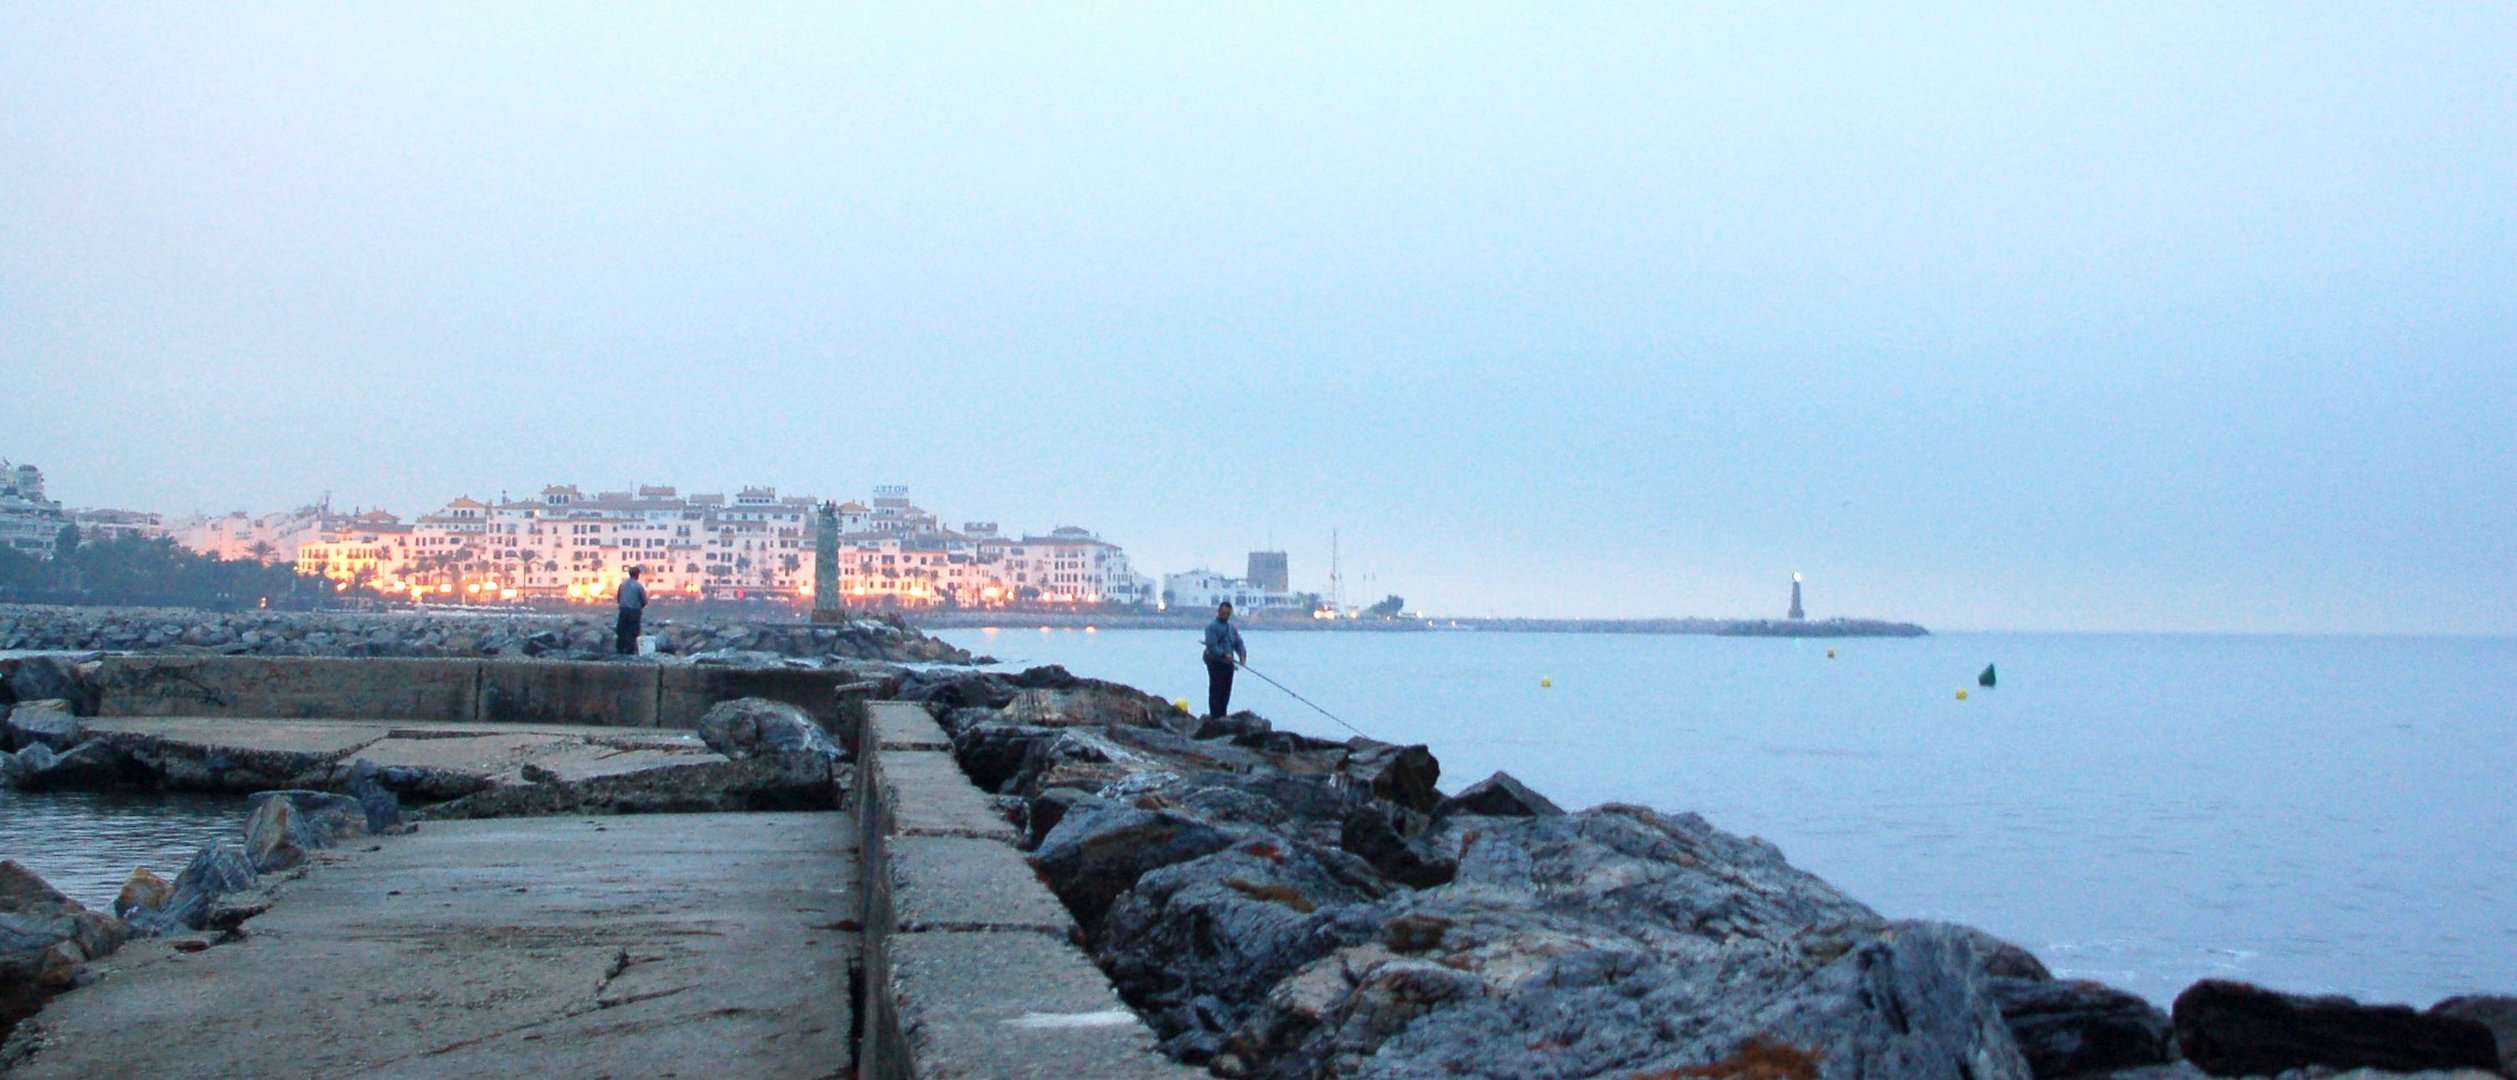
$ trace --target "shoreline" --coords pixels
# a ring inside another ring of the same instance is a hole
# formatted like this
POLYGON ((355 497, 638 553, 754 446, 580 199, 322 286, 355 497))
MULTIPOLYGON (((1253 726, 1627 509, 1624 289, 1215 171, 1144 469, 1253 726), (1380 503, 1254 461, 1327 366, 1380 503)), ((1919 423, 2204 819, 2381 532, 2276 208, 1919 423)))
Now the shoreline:
MULTIPOLYGON (((1235 623, 1251 631, 1390 633, 1508 632, 1807 638, 1928 637, 1931 631, 1917 624, 1872 619, 1778 620, 1682 618, 1622 619, 1553 619, 1504 617, 1361 619, 1334 620, 1236 615, 1235 623)), ((1210 620, 1208 612, 1174 612, 960 611, 900 612, 903 621, 919 630, 1065 628, 1195 630, 1210 620)))

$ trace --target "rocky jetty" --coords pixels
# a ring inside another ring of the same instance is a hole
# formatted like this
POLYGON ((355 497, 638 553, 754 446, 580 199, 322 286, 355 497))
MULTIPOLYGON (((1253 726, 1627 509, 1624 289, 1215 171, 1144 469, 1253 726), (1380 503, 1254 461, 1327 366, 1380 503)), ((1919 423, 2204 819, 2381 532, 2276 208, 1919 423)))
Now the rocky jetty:
POLYGON ((1504 773, 1445 796, 1428 748, 1280 733, 1254 714, 1201 720, 1140 692, 1043 667, 1018 676, 921 674, 897 692, 935 708, 965 770, 1027 835, 1031 862, 1084 928, 1087 949, 1178 1058, 1227 1077, 1737 1077, 2168 1078, 2263 1071, 2303 1078, 2380 1067, 2409 1071, 2501 1068, 2485 1020, 2510 999, 2460 999, 2452 1015, 2392 1018, 2408 1049, 2372 1055, 2364 1038, 2265 1034, 2285 1024, 2325 1030, 2333 1012, 2159 1007, 2098 983, 2057 979, 2030 953, 1965 925, 1889 919, 1789 863, 1772 844, 1723 832, 1697 816, 1613 804, 1570 814, 1504 773), (2277 1045, 2279 1053, 2235 1057, 2180 1051, 2180 1043, 2208 1047, 2277 1045))
MULTIPOLYGON (((81 651, 274 656, 405 657, 521 656, 560 659, 603 659, 614 654, 610 612, 557 614, 440 612, 312 613, 257 611, 222 613, 194 610, 0 605, 0 651, 81 651)), ((889 619, 868 617, 837 625, 739 622, 657 615, 645 627, 664 656, 758 661, 843 659, 970 664, 971 654, 889 619)))

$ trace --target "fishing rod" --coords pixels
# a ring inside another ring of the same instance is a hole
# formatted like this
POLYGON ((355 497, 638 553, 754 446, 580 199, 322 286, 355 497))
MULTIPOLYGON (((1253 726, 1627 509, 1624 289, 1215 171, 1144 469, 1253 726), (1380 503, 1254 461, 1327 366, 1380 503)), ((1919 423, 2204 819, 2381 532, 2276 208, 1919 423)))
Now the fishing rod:
POLYGON ((1318 712, 1358 735, 1368 739, 1373 738, 1358 728, 1267 675, 1248 665, 1244 660, 1237 663, 1241 669, 1255 675, 1289 696, 1318 712))

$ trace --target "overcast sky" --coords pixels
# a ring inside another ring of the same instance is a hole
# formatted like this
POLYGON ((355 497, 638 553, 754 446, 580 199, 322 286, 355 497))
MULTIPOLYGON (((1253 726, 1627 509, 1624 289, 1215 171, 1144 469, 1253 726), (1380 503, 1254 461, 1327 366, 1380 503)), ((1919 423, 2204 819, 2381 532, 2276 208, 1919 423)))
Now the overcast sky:
POLYGON ((458 495, 655 483, 847 496, 897 482, 949 519, 1094 528, 1155 574, 1288 548, 1297 587, 1325 588, 1331 530, 1341 535, 1348 597, 1472 614, 1779 616, 1793 570, 1808 574, 1811 612, 1913 619, 1937 628, 2517 633, 2517 620, 2517 5, 2145 5, 1622 5, 774 6, 0 5, 0 456, 40 465, 69 505, 263 513, 316 499, 418 514, 458 495))

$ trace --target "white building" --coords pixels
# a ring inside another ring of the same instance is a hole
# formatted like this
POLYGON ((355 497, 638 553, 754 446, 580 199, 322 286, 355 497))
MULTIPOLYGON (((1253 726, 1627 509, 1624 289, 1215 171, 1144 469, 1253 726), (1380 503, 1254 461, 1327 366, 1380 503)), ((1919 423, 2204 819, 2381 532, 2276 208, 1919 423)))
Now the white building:
POLYGON ((0 546, 28 553, 48 556, 54 549, 63 526, 68 523, 59 502, 45 499, 42 472, 34 465, 12 465, 0 458, 0 546))
POLYGON ((1172 609, 1208 609, 1229 601, 1241 613, 1279 613, 1308 614, 1316 602, 1316 598, 1307 594, 1265 589, 1247 579, 1230 577, 1212 570, 1197 569, 1188 572, 1164 575, 1162 587, 1163 604, 1172 609))

